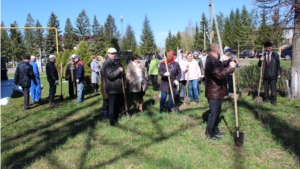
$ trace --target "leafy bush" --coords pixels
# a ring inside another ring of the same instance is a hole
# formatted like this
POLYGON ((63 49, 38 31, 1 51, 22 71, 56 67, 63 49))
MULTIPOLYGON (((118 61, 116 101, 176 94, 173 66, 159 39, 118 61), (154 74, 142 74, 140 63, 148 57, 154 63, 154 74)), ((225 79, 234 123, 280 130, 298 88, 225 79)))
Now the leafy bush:
MULTIPOLYGON (((260 69, 261 68, 256 65, 252 65, 250 66, 246 66, 236 69, 235 76, 236 74, 236 85, 241 88, 248 90, 257 90, 259 86, 260 69)), ((291 79, 291 70, 288 68, 282 68, 282 70, 281 79, 278 79, 277 88, 279 90, 284 91, 286 90, 285 81, 291 79)))

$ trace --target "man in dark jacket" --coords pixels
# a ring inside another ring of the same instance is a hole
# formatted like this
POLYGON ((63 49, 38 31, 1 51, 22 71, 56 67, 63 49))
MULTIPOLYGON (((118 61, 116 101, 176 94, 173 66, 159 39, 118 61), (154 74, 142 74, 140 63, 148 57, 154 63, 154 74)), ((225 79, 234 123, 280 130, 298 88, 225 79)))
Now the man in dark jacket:
POLYGON ((270 101, 272 105, 276 106, 277 92, 276 87, 277 79, 281 78, 281 71, 279 55, 277 53, 273 52, 272 51, 272 43, 270 42, 265 42, 264 46, 266 51, 264 55, 259 59, 258 66, 261 67, 263 61, 264 65, 263 67, 264 69, 263 74, 264 72, 263 80, 264 78, 264 101, 267 102, 269 101, 269 85, 271 89, 271 96, 272 96, 270 101))
POLYGON ((205 71, 205 78, 206 76, 205 85, 205 95, 208 100, 209 105, 210 109, 210 112, 207 124, 206 133, 212 140, 218 140, 222 138, 215 135, 221 135, 225 133, 219 131, 218 124, 218 120, 221 112, 221 108, 222 100, 227 94, 226 83, 226 78, 229 74, 233 73, 235 67, 237 63, 237 59, 232 59, 222 62, 218 59, 220 54, 220 47, 218 43, 212 43, 210 46, 210 52, 206 60, 205 71))
POLYGON ((38 84, 35 77, 33 70, 33 67, 29 64, 30 58, 29 56, 25 56, 23 62, 19 64, 16 70, 15 74, 14 83, 16 87, 18 85, 22 87, 24 98, 24 109, 26 110, 30 108, 29 105, 29 93, 31 85, 31 79, 36 87, 38 84))
POLYGON ((69 59, 69 64, 68 64, 66 69, 65 78, 69 83, 69 96, 72 98, 77 97, 77 93, 76 78, 76 71, 74 59, 72 56, 69 59), (74 95, 74 91, 75 89, 75 93, 74 95))
POLYGON ((54 99, 56 91, 56 85, 58 85, 58 75, 57 68, 55 66, 56 57, 55 55, 51 55, 50 54, 48 63, 46 65, 46 69, 47 79, 49 83, 49 98, 50 106, 54 106, 57 104, 54 101, 54 99))
POLYGON ((103 64, 102 69, 104 76, 101 78, 104 78, 105 82, 105 86, 106 92, 108 95, 108 102, 109 106, 108 107, 108 111, 110 123, 112 125, 117 125, 118 123, 119 111, 122 104, 122 92, 123 94, 121 81, 123 74, 123 67, 118 64, 115 59, 116 59, 116 55, 117 51, 115 48, 109 48, 107 52, 108 52, 108 56, 104 63, 103 64))
POLYGON ((81 61, 79 56, 75 54, 74 54, 71 56, 75 58, 74 59, 76 64, 76 74, 77 91, 77 103, 83 102, 84 100, 84 65, 82 61, 81 61))

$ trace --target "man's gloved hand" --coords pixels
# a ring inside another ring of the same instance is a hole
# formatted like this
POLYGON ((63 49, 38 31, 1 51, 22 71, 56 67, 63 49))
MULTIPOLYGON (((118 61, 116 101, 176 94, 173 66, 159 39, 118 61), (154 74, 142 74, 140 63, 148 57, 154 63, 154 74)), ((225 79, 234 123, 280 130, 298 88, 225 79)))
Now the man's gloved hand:
POLYGON ((56 80, 55 83, 55 85, 58 85, 58 80, 56 80))
POLYGON ((176 79, 173 83, 176 85, 180 84, 179 83, 176 79))
POLYGON ((79 83, 79 79, 76 79, 76 82, 79 83))
POLYGON ((170 72, 166 72, 165 71, 164 76, 170 76, 170 72))

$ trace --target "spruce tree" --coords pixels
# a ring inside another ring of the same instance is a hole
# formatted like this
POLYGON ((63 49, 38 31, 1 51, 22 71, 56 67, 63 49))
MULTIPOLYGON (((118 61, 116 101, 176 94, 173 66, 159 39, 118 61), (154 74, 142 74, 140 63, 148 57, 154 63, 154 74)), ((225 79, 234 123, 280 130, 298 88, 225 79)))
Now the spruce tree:
POLYGON ((64 49, 66 49, 73 50, 76 42, 75 41, 75 36, 74 29, 71 22, 69 18, 67 18, 67 19, 64 30, 64 49))
MULTIPOLYGON (((54 29, 49 29, 47 32, 45 47, 45 51, 46 55, 55 54, 56 56, 56 34, 54 29)), ((59 27, 60 25, 59 20, 58 20, 56 15, 52 12, 49 19, 48 23, 48 27, 56 27, 58 32, 57 33, 58 42, 59 44, 60 39, 59 38, 60 31, 58 30, 60 29, 59 27)), ((60 47, 60 45, 58 44, 59 49, 60 47)))
POLYGON ((244 5, 242 9, 241 16, 240 15, 240 20, 242 25, 240 29, 241 29, 241 34, 242 32, 240 47, 242 49, 251 49, 253 48, 253 44, 252 43, 254 39, 253 40, 253 36, 251 26, 251 19, 249 13, 244 5))
MULTIPOLYGON (((36 55, 38 51, 36 49, 38 48, 37 37, 35 35, 35 30, 31 29, 25 29, 24 32, 24 37, 25 43, 27 54, 32 55, 36 55)), ((27 15, 25 27, 33 27, 35 26, 35 22, 30 13, 27 15)))
POLYGON ((147 16, 146 15, 143 23, 142 34, 140 40, 141 38, 140 47, 140 51, 143 56, 145 56, 153 54, 156 50, 156 46, 154 37, 150 24, 150 22, 147 16))
POLYGON ((76 25, 75 34, 80 37, 78 38, 81 40, 85 40, 85 37, 90 35, 90 21, 88 16, 87 15, 85 10, 83 9, 79 15, 78 16, 76 20, 76 25))
MULTIPOLYGON (((8 56, 12 56, 11 54, 12 50, 9 37, 6 29, 1 29, 1 55, 8 56)), ((3 24, 3 20, 1 23, 1 27, 5 27, 4 22, 3 24)))
POLYGON ((164 50, 169 51, 171 50, 173 45, 172 44, 172 34, 170 30, 169 29, 168 36, 165 41, 166 44, 165 45, 166 49, 164 50))
POLYGON ((271 35, 271 40, 273 43, 273 47, 275 48, 279 48, 282 43, 284 39, 283 36, 284 26, 280 23, 280 19, 279 10, 277 7, 274 11, 274 13, 272 17, 272 23, 271 30, 272 28, 271 35))
POLYGON ((97 55, 104 56, 106 55, 106 49, 104 35, 104 30, 103 26, 100 25, 96 17, 97 16, 94 16, 93 25, 92 24, 93 41, 92 46, 90 50, 92 53, 97 55))
POLYGON ((104 33, 105 43, 107 48, 112 47, 116 48, 116 49, 119 53, 120 48, 118 42, 120 35, 118 31, 117 32, 117 27, 116 27, 114 18, 109 14, 104 25, 104 33))
POLYGON ((129 50, 135 53, 136 49, 137 41, 136 43, 135 33, 131 26, 129 24, 126 29, 125 35, 122 39, 122 46, 121 50, 123 51, 127 51, 129 50))
POLYGON ((257 37, 255 41, 255 48, 260 49, 261 49, 264 43, 264 42, 273 40, 271 38, 271 30, 267 23, 267 18, 266 14, 267 15, 265 10, 263 10, 261 14, 261 23, 259 28, 258 29, 257 33, 257 37))
MULTIPOLYGON (((41 57, 44 55, 42 54, 44 41, 43 40, 44 29, 36 29, 35 33, 34 31, 34 36, 36 37, 37 45, 38 52, 37 56, 40 56, 40 50, 42 55, 41 57)), ((42 26, 39 21, 38 19, 36 22, 35 28, 36 27, 42 27, 42 26)))
POLYGON ((237 49, 238 43, 241 43, 242 41, 242 37, 244 36, 243 31, 245 29, 244 26, 241 21, 241 17, 239 9, 237 7, 235 14, 235 19, 234 30, 233 28, 234 32, 234 36, 235 34, 233 41, 234 42, 230 47, 230 48, 237 49))
POLYGON ((177 46, 180 50, 182 48, 182 44, 181 43, 182 37, 179 31, 178 31, 176 35, 176 40, 177 44, 176 42, 176 48, 177 46))
POLYGON ((235 27, 235 14, 233 10, 231 10, 229 18, 228 17, 225 19, 224 34, 224 40, 223 44, 225 44, 222 46, 228 46, 232 48, 233 48, 234 44, 235 35, 234 31, 235 27))
POLYGON ((208 30, 208 22, 206 17, 204 13, 203 12, 201 17, 200 24, 200 36, 199 34, 200 38, 199 37, 200 41, 199 42, 202 46, 201 50, 202 48, 205 49, 203 48, 209 49, 209 39, 206 37, 206 47, 204 47, 204 36, 206 36, 206 33, 208 30))
POLYGON ((201 50, 203 47, 203 38, 202 40, 201 33, 203 36, 202 32, 200 32, 197 22, 196 24, 194 38, 193 49, 196 50, 201 50))
MULTIPOLYGON (((26 52, 26 50, 23 38, 22 39, 22 35, 20 31, 16 29, 10 29, 10 43, 11 51, 11 56, 13 60, 18 61, 22 60, 24 55, 26 52)), ((13 27, 18 27, 18 25, 16 21, 9 26, 13 27)))

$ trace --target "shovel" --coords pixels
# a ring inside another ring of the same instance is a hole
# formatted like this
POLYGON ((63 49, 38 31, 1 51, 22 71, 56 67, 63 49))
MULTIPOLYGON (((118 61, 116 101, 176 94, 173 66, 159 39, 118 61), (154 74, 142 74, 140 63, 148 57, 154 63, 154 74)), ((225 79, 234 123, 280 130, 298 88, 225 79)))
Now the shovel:
POLYGON ((237 102, 236 90, 235 77, 235 73, 233 73, 232 78, 233 76, 233 81, 234 97, 234 102, 236 122, 236 132, 233 133, 234 141, 237 147, 242 147, 244 143, 244 133, 240 132, 239 131, 238 117, 237 102))
MULTIPOLYGON (((172 98, 172 101, 174 106, 171 110, 172 112, 179 113, 179 109, 180 108, 176 107, 174 97, 172 86, 172 83, 170 79, 170 76, 168 76, 168 80, 171 94, 172 98)), ((169 72, 168 68, 167 59, 165 52, 164 53, 164 58, 167 72, 169 72)))
MULTIPOLYGON (((187 94, 185 98, 184 99, 184 103, 187 105, 191 104, 190 103, 190 99, 188 94, 189 94, 188 90, 187 89, 187 94)), ((189 69, 188 67, 187 76, 187 85, 189 88, 189 69)))
MULTIPOLYGON (((256 104, 258 105, 262 103, 262 98, 260 96, 260 92, 262 77, 262 73, 264 65, 264 63, 263 61, 260 69, 260 77, 259 81, 258 94, 256 98, 255 99, 256 104)), ((262 55, 263 57, 264 48, 262 50, 262 55)))
POLYGON ((61 88, 60 101, 63 101, 62 88, 62 79, 63 75, 62 62, 61 63, 61 87, 60 85, 61 88))
POLYGON ((124 84, 123 77, 123 75, 121 79, 123 94, 124 98, 125 112, 122 112, 127 115, 128 115, 128 110, 126 96, 124 84))

